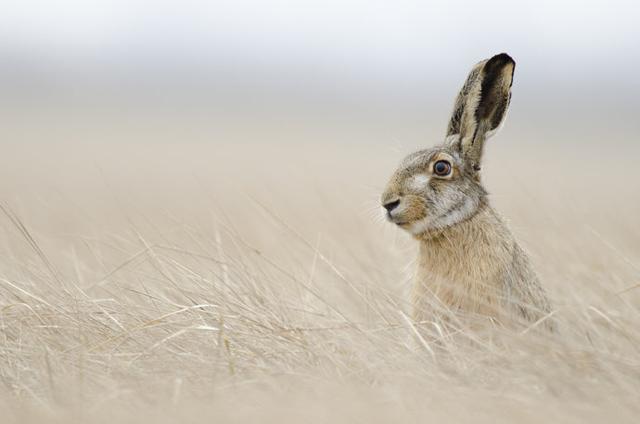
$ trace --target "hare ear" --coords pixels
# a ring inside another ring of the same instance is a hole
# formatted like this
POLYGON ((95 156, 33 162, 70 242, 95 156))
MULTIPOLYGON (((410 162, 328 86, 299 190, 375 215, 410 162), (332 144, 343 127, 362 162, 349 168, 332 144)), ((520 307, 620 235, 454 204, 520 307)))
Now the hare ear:
POLYGON ((479 170, 484 141, 495 133, 503 121, 509 104, 515 63, 509 55, 502 53, 479 63, 472 69, 466 81, 456 99, 453 113, 448 126, 447 133, 447 138, 454 141, 465 158, 469 159, 475 169, 479 170))

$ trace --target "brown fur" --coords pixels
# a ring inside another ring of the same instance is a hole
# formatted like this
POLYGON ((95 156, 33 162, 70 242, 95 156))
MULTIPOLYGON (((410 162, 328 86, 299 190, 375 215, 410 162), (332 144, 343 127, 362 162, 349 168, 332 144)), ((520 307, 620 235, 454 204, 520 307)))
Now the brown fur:
MULTIPOLYGON (((412 234, 419 242, 419 256, 412 301, 416 321, 433 321, 448 315, 447 321, 464 317, 476 322, 510 323, 522 318, 530 324, 547 317, 551 310, 549 302, 525 253, 515 240, 503 221, 488 203, 486 191, 481 184, 479 171, 484 142, 500 125, 508 108, 513 71, 516 62, 503 53, 480 63, 474 67, 456 100, 445 143, 434 148, 417 152, 407 157, 392 177, 382 197, 389 219, 412 234), (453 168, 447 176, 437 175, 434 170, 435 162, 446 160, 453 168)), ((544 325, 552 327, 551 321, 547 320, 544 325)))

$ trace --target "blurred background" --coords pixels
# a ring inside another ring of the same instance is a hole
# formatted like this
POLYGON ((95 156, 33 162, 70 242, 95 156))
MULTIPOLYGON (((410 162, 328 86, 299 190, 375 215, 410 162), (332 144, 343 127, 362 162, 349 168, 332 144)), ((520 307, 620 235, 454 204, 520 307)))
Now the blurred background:
POLYGON ((625 141, 635 137, 640 125, 636 118, 640 101, 639 4, 631 0, 593 1, 410 1, 343 0, 301 1, 216 0, 212 1, 64 0, 53 2, 30 0, 4 3, 0 20, 0 106, 3 117, 0 132, 3 143, 72 141, 81 142, 153 141, 222 143, 251 142, 259 144, 284 142, 305 143, 382 143, 412 146, 441 140, 455 94, 473 63, 499 52, 508 52, 517 62, 513 103, 507 128, 515 128, 537 143, 553 138, 554 143, 581 143, 591 140, 625 141))
MULTIPOLYGON (((406 153, 441 142, 456 94, 473 64, 499 52, 508 52, 517 62, 511 107, 505 127, 489 148, 485 177, 498 202, 513 199, 513 192, 553 192, 589 209, 595 200, 608 205, 607 215, 625 205, 626 192, 636 192, 639 182, 633 166, 638 155, 640 95, 640 5, 632 1, 429 1, 257 1, 253 0, 215 1, 26 1, 4 3, 0 21, 0 194, 23 215, 42 214, 43 228, 49 228, 56 214, 76 225, 81 219, 62 210, 59 202, 87 207, 93 197, 107 218, 106 206, 154 201, 158 210, 190 204, 207 189, 217 193, 213 203, 230 211, 242 208, 241 192, 261 193, 279 210, 297 204, 294 216, 304 215, 317 224, 322 206, 303 205, 301 193, 308 199, 330 190, 328 201, 378 216, 377 198, 389 175, 406 153), (540 182, 541 171, 554 170, 552 188, 540 182), (613 194, 609 179, 624 181, 613 194)), ((327 212, 326 221, 336 220, 327 212)))
MULTIPOLYGON (((609 207, 597 210, 608 216, 628 206, 626 193, 636 193, 639 183, 635 169, 640 103, 640 4, 631 0, 595 1, 371 1, 351 0, 295 1, 219 0, 215 1, 63 0, 54 2, 28 0, 4 3, 0 17, 0 195, 23 215, 29 213, 33 224, 40 213, 44 230, 59 221, 76 225, 83 219, 69 214, 69 207, 103 211, 101 221, 113 215, 107 208, 153 201, 157 210, 193 205, 206 189, 216 193, 213 204, 234 211, 244 208, 241 193, 261 193, 278 210, 296 205, 292 216, 307 216, 316 226, 327 203, 341 204, 334 213, 349 207, 377 216, 379 192, 404 154, 441 142, 455 97, 473 64, 500 52, 508 52, 517 62, 511 106, 504 130, 489 145, 484 176, 499 205, 511 208, 513 193, 555 193, 581 211, 597 201, 609 207), (301 194, 318 198, 318 206, 303 205, 301 194), (540 174, 551 169, 552 188, 541 181, 540 174), (620 183, 615 193, 611 190, 611 178, 620 183)), ((326 221, 336 221, 328 211, 326 221)))
MULTIPOLYGON (((28 403, 72 412, 81 418, 64 422, 111 422, 112 414, 149 414, 142 405, 161 405, 159 422, 180 422, 163 409, 182 408, 188 416, 252 414, 264 421, 264 410, 287 410, 298 398, 296 422, 325 422, 345 404, 355 412, 350 422, 426 421, 453 421, 465 415, 475 424, 484 413, 488 422, 568 422, 637 420, 640 277, 640 143, 640 1, 632 0, 445 1, 378 0, 268 1, 19 0, 0 5, 0 414, 28 403), (522 346, 506 350, 499 337, 480 352, 454 349, 453 361, 434 361, 410 342, 408 314, 416 242, 382 218, 379 198, 388 179, 406 153, 442 142, 455 97, 473 64, 503 51, 517 61, 510 112, 502 132, 488 142, 481 175, 495 205, 531 258, 567 332, 551 345, 521 336, 522 346), (341 392, 355 380, 353 394, 341 392)), ((19 416, 14 422, 44 422, 19 416)))

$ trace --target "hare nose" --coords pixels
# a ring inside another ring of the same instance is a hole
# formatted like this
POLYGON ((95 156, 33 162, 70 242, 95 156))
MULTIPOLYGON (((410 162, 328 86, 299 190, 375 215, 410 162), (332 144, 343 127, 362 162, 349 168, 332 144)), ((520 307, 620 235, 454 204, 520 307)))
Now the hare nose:
POLYGON ((396 201, 392 201, 385 204, 382 206, 388 211, 386 212, 390 213, 400 204, 400 200, 394 200, 396 201))

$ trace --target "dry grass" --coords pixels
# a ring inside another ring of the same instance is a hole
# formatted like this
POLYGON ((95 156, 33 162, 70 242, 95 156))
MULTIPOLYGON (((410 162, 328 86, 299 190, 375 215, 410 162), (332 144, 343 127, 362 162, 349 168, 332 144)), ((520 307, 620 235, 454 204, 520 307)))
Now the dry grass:
POLYGON ((631 146, 613 155, 596 147, 566 148, 551 156, 528 145, 513 146, 501 141, 492 147, 486 178, 495 202, 531 255, 554 302, 562 332, 554 338, 535 333, 486 335, 472 344, 457 339, 435 350, 413 338, 413 324, 408 319, 407 288, 415 246, 410 239, 378 218, 377 194, 403 153, 383 146, 310 146, 228 147, 193 145, 28 146, 9 146, 2 160, 0 232, 0 415, 3 422, 199 421, 218 418, 221 422, 452 422, 635 422, 639 413, 640 377, 640 176, 631 146))

